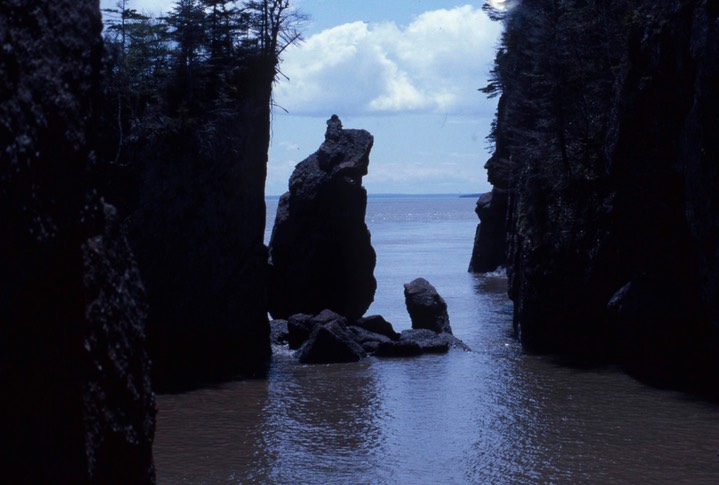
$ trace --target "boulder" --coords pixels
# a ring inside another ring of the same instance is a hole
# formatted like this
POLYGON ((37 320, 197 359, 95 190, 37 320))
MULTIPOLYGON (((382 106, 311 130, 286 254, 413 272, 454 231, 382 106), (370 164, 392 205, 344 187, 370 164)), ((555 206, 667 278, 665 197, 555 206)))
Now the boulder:
POLYGON ((324 142, 317 151, 298 165, 290 178, 289 191, 280 198, 269 247, 270 261, 269 301, 271 315, 275 318, 286 318, 297 313, 316 314, 326 308, 354 320, 362 316, 373 300, 376 284, 373 274, 376 258, 364 219, 367 199, 366 190, 361 186, 362 177, 366 175, 373 138, 367 131, 344 129, 338 117, 334 114, 328 122, 324 142))
POLYGON ((354 335, 339 319, 323 325, 317 325, 312 331, 308 339, 297 352, 296 355, 301 363, 308 364, 343 363, 358 361, 367 355, 361 346, 356 341, 354 335))
POLYGON ((415 342, 422 348, 424 352, 437 352, 442 353, 447 351, 443 349, 456 349, 466 351, 472 350, 461 340, 448 332, 436 333, 427 329, 409 329, 402 332, 400 336, 400 341, 407 342, 415 342))
POLYGON ((350 325, 349 330, 353 333, 356 340, 368 354, 372 354, 376 351, 380 343, 388 343, 394 341, 386 336, 368 331, 360 327, 350 325))
POLYGON ((446 339, 442 338, 442 334, 440 334, 428 329, 413 329, 409 330, 406 330, 401 333, 400 342, 409 342, 417 344, 419 346, 423 353, 446 353, 449 349, 449 344, 446 339))
POLYGON ((408 357, 421 355, 424 352, 418 343, 410 341, 393 341, 389 342, 380 342, 374 354, 379 357, 408 357))
POLYGON ((281 319, 278 319, 270 321, 270 329, 271 343, 277 345, 283 345, 288 343, 289 339, 288 321, 281 319))
POLYGON ((381 315, 372 315, 370 316, 364 317, 357 320, 354 325, 370 332, 386 336, 392 340, 399 340, 399 334, 394 329, 391 323, 386 321, 381 315))
POLYGON ((288 320, 288 341, 290 349, 298 349, 307 340, 315 325, 312 315, 302 314, 294 314, 288 320))
POLYGON ((422 278, 418 278, 404 285, 404 290, 406 306, 412 322, 412 329, 428 329, 437 333, 444 332, 452 334, 449 320, 446 303, 433 286, 426 280, 422 278))

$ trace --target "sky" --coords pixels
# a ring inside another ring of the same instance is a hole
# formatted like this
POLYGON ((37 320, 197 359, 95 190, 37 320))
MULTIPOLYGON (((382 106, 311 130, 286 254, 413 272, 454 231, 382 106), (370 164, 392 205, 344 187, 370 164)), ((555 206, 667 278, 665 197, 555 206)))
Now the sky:
MULTIPOLYGON (((421 194, 435 193, 462 194, 486 192, 491 189, 483 167, 490 154, 487 139, 497 100, 488 100, 478 89, 486 85, 501 27, 481 12, 482 0, 361 0, 295 0, 294 5, 310 17, 302 29, 304 41, 290 47, 282 53, 281 74, 274 88, 274 103, 266 191, 269 196, 285 193, 294 166, 315 151, 323 141, 327 118, 337 113, 346 128, 363 128, 373 134, 375 141, 370 157, 369 173, 363 180, 369 194, 396 193, 421 194)), ((156 14, 170 10, 174 0, 131 0, 128 7, 156 14)), ((113 6, 114 1, 100 0, 103 8, 113 6)))

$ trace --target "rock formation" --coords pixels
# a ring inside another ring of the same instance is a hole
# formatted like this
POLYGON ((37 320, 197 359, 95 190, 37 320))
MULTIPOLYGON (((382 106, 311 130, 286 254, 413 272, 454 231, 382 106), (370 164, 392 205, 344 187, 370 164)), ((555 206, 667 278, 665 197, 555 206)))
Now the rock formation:
POLYGON ((526 350, 567 354, 583 359, 617 359, 636 375, 653 382, 715 393, 719 386, 719 206, 719 143, 715 135, 719 130, 719 11, 714 3, 695 0, 593 4, 570 2, 563 4, 542 1, 522 3, 507 19, 506 40, 511 47, 498 58, 497 71, 502 87, 495 135, 497 150, 489 166, 494 185, 508 191, 508 255, 509 293, 515 304, 515 328, 526 350), (587 53, 586 62, 578 64, 563 56, 568 44, 587 53), (559 23, 545 22, 535 9, 555 9, 559 23), (560 42, 541 44, 550 30, 560 42), (519 72, 533 72, 532 81, 519 72), (629 26, 619 19, 633 19, 629 26), (596 43, 601 30, 601 47, 596 43))
POLYGON ((445 332, 451 334, 452 332, 447 311, 447 307, 446 303, 433 286, 428 281, 423 278, 418 278, 404 285, 404 290, 406 306, 412 322, 412 329, 427 329, 437 333, 445 332))
POLYGON ((166 133, 133 146, 132 168, 138 181, 138 201, 131 217, 130 236, 148 292, 149 306, 148 334, 156 384, 162 387, 186 386, 209 379, 214 380, 237 374, 258 375, 264 373, 271 354, 266 293, 267 252, 263 243, 265 220, 264 189, 269 138, 270 96, 275 66, 253 66, 253 82, 244 86, 241 99, 234 100, 231 108, 202 113, 196 123, 179 133, 166 133))
POLYGON ((492 191, 481 195, 477 203, 476 212, 481 222, 477 227, 471 260, 469 266, 469 271, 475 273, 491 272, 506 264, 506 221, 508 197, 506 192, 494 187, 492 191))
POLYGON ((376 284, 373 274, 376 259, 369 233, 364 221, 367 198, 366 190, 361 185, 362 176, 366 175, 373 138, 367 131, 345 129, 335 114, 327 123, 325 139, 319 150, 298 165, 291 177, 288 192, 281 197, 269 247, 271 268, 269 289, 270 311, 274 318, 285 318, 298 313, 315 314, 327 308, 353 320, 362 316, 373 300, 376 284))
POLYGON ((97 2, 85 0, 58 0, 51 2, 10 1, 0 3, 0 154, 0 275, 0 381, 4 392, 0 405, 3 433, 3 452, 0 457, 0 483, 154 483, 151 446, 154 432, 154 398, 149 381, 149 361, 145 350, 143 286, 114 208, 104 203, 91 180, 91 170, 97 163, 93 154, 95 119, 94 107, 98 104, 102 49, 100 13, 97 2))

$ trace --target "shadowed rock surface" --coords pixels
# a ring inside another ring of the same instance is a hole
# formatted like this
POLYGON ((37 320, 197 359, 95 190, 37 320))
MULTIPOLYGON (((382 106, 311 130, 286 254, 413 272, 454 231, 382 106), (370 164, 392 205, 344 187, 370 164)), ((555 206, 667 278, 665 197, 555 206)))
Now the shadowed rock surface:
POLYGON ((381 315, 371 315, 358 319, 354 324, 354 325, 370 332, 383 335, 390 338, 392 340, 399 340, 399 334, 394 329, 391 323, 386 321, 381 315))
POLYGON ((84 0, 58 0, 51 2, 8 1, 0 3, 0 129, 0 333, 0 384, 4 392, 0 404, 4 450, 0 457, 0 483, 153 483, 152 451, 155 409, 145 345, 143 289, 134 260, 113 207, 103 203, 91 180, 91 170, 97 162, 93 153, 95 118, 93 109, 98 102, 102 47, 100 14, 97 2, 84 0))
POLYGON ((480 220, 476 232, 472 255, 469 266, 469 271, 475 273, 491 272, 506 264, 506 222, 508 197, 506 192, 495 188, 491 192, 482 194, 479 199, 475 210, 480 220))
POLYGON ((367 172, 373 136, 364 130, 343 129, 339 118, 333 116, 328 122, 324 141, 319 150, 298 165, 290 178, 289 191, 281 197, 269 247, 271 268, 269 289, 270 311, 274 318, 285 318, 298 313, 316 314, 324 309, 329 309, 354 320, 362 316, 373 300, 376 284, 373 274, 376 258, 364 220, 367 200, 366 190, 361 186, 361 179, 367 172))
POLYGON ((557 2, 522 2, 506 20, 506 40, 513 47, 502 52, 497 65, 502 88, 496 123, 496 151, 487 166, 491 184, 508 192, 508 257, 509 293, 515 304, 515 328, 526 350, 570 355, 582 360, 618 360, 635 375, 651 382, 719 395, 719 191, 719 114, 719 11, 715 2, 680 0, 615 3, 557 2), (585 49, 588 62, 579 64, 562 55, 569 49, 585 49), (545 91, 519 73, 529 70, 546 84, 545 91), (541 44, 543 34, 560 31, 559 42, 541 44), (557 22, 538 13, 555 8, 557 22), (599 50, 595 40, 603 38, 599 50))
POLYGON ((438 333, 443 332, 452 333, 449 321, 446 303, 436 290, 428 281, 423 278, 418 278, 404 285, 404 290, 406 306, 412 322, 412 329, 428 329, 438 333))
POLYGON ((334 320, 322 325, 315 326, 307 340, 297 352, 297 357, 301 363, 310 364, 339 363, 355 362, 366 356, 365 350, 357 342, 354 335, 341 320, 334 320))
POLYGON ((204 111, 194 123, 176 132, 162 132, 153 138, 140 140, 133 144, 131 166, 139 185, 137 206, 130 217, 130 238, 147 288, 149 304, 148 334, 156 384, 164 388, 186 387, 207 380, 216 380, 239 374, 255 376, 264 374, 271 355, 266 291, 267 252, 263 243, 265 222, 264 189, 270 128, 270 98, 275 65, 259 63, 248 67, 251 79, 240 86, 240 95, 225 109, 204 111))

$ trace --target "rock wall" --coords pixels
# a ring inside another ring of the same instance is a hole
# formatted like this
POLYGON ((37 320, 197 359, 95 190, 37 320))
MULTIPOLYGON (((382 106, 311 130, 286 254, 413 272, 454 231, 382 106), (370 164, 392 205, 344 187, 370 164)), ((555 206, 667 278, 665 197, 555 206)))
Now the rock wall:
POLYGON ((267 250, 263 243, 265 222, 264 189, 270 129, 270 98, 275 65, 261 64, 247 67, 251 80, 237 88, 243 95, 230 109, 207 112, 200 120, 177 133, 165 131, 164 135, 134 145, 135 159, 132 163, 138 182, 139 201, 130 218, 130 234, 149 296, 148 331, 156 384, 164 388, 190 385, 204 381, 225 378, 236 374, 259 375, 264 373, 271 355, 266 290, 267 250))
POLYGON ((376 284, 373 274, 376 260, 369 232, 364 221, 367 201, 366 191, 360 183, 366 172, 374 137, 364 130, 343 129, 338 117, 334 116, 329 120, 324 142, 318 151, 299 164, 291 176, 288 192, 281 197, 269 247, 271 264, 270 295, 270 312, 274 318, 286 318, 297 313, 316 314, 327 308, 353 321, 362 316, 373 300, 376 284))
POLYGON ((719 206, 718 199, 719 143, 714 135, 719 127, 719 65, 718 8, 711 2, 680 0, 667 2, 566 3, 524 3, 507 19, 510 45, 499 63, 504 90, 498 113, 497 147, 494 184, 508 189, 508 253, 509 293, 515 304, 515 327, 526 350, 572 355, 580 359, 618 359, 634 374, 655 383, 716 393, 719 374, 716 355, 718 350, 719 206), (587 51, 584 63, 575 63, 562 42, 587 51), (538 15, 535 9, 543 9, 558 15, 538 15))
POLYGON ((154 396, 150 387, 149 363, 145 349, 143 290, 134 261, 112 207, 104 204, 91 183, 95 118, 93 112, 99 92, 102 47, 100 14, 97 2, 85 0, 28 1, 14 0, 0 4, 0 160, 0 383, 4 392, 0 407, 3 431, 3 452, 0 456, 0 480, 4 483, 154 483, 151 447, 154 430, 154 396))

